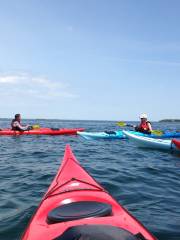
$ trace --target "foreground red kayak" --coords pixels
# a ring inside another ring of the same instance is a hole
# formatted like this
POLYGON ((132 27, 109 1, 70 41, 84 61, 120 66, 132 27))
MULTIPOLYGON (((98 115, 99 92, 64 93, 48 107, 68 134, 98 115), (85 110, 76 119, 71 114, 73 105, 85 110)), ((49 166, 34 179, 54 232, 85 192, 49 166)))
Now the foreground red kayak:
POLYGON ((9 135, 13 136, 20 135, 64 135, 77 134, 77 131, 84 131, 84 129, 82 128, 66 129, 67 128, 62 129, 54 128, 38 128, 40 129, 36 129, 27 131, 16 131, 9 129, 4 129, 0 131, 0 135, 9 135))
POLYGON ((70 146, 66 146, 64 158, 56 176, 42 200, 36 212, 32 218, 22 238, 24 240, 72 240, 155 240, 156 238, 152 236, 144 226, 140 223, 125 209, 120 205, 108 194, 106 190, 95 181, 80 165, 71 151, 70 146))

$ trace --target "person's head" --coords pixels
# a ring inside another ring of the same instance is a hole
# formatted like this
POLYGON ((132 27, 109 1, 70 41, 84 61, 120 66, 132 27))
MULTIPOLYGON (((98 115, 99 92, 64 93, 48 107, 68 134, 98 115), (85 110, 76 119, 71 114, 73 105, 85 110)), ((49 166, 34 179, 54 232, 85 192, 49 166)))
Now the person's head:
POLYGON ((21 115, 19 114, 15 114, 15 120, 17 121, 21 121, 21 115))
POLYGON ((147 120, 147 115, 148 114, 144 113, 140 115, 140 118, 142 122, 148 121, 147 120))

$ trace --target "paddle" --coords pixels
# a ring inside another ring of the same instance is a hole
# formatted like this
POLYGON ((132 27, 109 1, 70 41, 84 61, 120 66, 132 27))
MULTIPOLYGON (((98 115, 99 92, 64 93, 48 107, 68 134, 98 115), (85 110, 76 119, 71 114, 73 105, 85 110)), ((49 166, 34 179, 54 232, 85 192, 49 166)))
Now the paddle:
MULTIPOLYGON (((135 127, 135 125, 124 123, 126 122, 117 122, 117 125, 121 127, 126 127, 124 126, 131 127, 135 127)), ((163 131, 159 130, 152 130, 151 132, 156 135, 161 136, 163 133, 163 131)))
MULTIPOLYGON (((40 129, 40 125, 36 124, 31 126, 32 128, 32 130, 40 129)), ((50 128, 50 129, 55 131, 60 130, 59 128, 50 128)))
MULTIPOLYGON (((40 129, 40 125, 36 124, 37 125, 32 125, 32 128, 33 130, 40 129)), ((49 128, 54 131, 60 130, 60 128, 49 128)))
POLYGON ((134 125, 125 123, 126 122, 117 122, 117 125, 121 127, 126 127, 124 126, 131 127, 136 127, 134 125))
POLYGON ((35 130, 36 129, 40 129, 40 125, 36 124, 34 125, 32 125, 32 129, 35 130))

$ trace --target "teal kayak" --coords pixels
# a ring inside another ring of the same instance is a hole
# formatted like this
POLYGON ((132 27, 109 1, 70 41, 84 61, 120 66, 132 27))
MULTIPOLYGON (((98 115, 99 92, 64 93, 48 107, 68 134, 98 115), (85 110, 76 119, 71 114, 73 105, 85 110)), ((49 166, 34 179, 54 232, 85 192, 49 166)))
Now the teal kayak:
MULTIPOLYGON (((118 130, 120 131, 113 131, 95 132, 87 132, 83 131, 83 132, 78 131, 77 134, 85 138, 86 139, 90 140, 95 139, 93 140, 104 139, 123 139, 127 138, 125 134, 124 135, 123 130, 118 130)), ((154 138, 158 139, 158 138, 162 139, 175 138, 180 138, 180 132, 165 132, 161 135, 151 134, 145 134, 140 132, 134 131, 127 130, 129 131, 126 131, 137 136, 147 137, 150 138, 154 138)))
POLYGON ((126 137, 123 133, 123 131, 112 131, 96 132, 82 132, 78 131, 77 134, 85 138, 86 139, 90 140, 95 139, 122 139, 126 138, 126 137))
POLYGON ((129 131, 123 131, 123 132, 129 140, 133 142, 133 143, 139 147, 154 149, 165 150, 169 150, 174 151, 172 150, 179 151, 180 151, 180 140, 172 139, 173 140, 163 139, 157 139, 148 137, 140 136, 133 134, 129 131))

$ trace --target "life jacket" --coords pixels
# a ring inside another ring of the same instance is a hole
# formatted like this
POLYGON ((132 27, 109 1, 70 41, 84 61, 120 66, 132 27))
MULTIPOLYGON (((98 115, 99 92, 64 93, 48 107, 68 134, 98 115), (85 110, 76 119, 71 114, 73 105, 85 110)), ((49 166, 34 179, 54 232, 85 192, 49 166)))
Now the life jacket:
POLYGON ((151 132, 149 128, 149 124, 147 124, 151 122, 146 121, 148 122, 141 122, 139 126, 138 127, 138 132, 147 133, 145 134, 150 134, 151 132))
POLYGON ((21 129, 20 129, 16 126, 14 126, 14 123, 18 121, 15 119, 13 119, 11 123, 11 126, 12 130, 19 131, 21 131, 21 129))
POLYGON ((150 131, 148 124, 150 122, 146 121, 148 122, 141 122, 139 126, 139 129, 143 131, 150 131))
POLYGON ((147 121, 148 122, 141 122, 140 125, 135 128, 136 131, 148 134, 152 133, 151 132, 149 128, 148 123, 151 123, 147 121))

